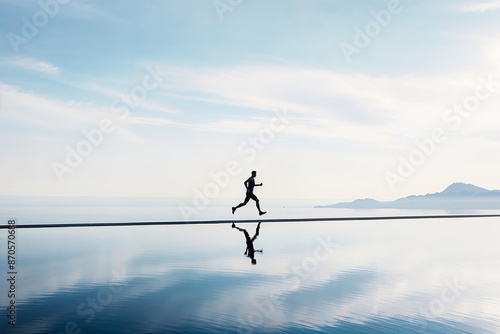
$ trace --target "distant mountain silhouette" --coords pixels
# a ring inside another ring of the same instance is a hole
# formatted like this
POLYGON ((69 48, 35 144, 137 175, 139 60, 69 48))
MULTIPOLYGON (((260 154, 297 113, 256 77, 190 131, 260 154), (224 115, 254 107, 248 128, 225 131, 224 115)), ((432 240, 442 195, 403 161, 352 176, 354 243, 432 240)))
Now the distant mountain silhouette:
POLYGON ((464 196, 464 195, 468 196, 472 195, 473 196, 481 196, 485 195, 488 196, 492 194, 500 195, 500 191, 496 190, 492 191, 470 184, 462 183, 453 183, 442 192, 440 193, 436 193, 436 195, 443 196, 464 196))
POLYGON ((471 184, 461 183, 453 183, 444 190, 442 192, 416 196, 414 195, 398 199, 394 201, 383 202, 372 199, 358 199, 352 202, 345 202, 324 206, 317 206, 314 208, 339 208, 362 209, 500 209, 500 190, 488 190, 471 184))

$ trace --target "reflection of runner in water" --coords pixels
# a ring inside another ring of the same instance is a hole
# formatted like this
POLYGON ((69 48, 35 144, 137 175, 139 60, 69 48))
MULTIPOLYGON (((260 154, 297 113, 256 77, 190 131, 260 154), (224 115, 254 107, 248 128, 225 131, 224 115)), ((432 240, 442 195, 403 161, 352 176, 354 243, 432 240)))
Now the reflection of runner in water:
POLYGON ((232 227, 244 233, 246 241, 246 245, 247 245, 244 255, 248 256, 251 260, 251 264, 256 264, 256 261, 254 257, 255 251, 253 244, 253 243, 258 236, 259 234, 260 226, 261 222, 259 222, 257 226, 255 235, 251 238, 246 230, 238 227, 233 222, 232 227))
POLYGON ((251 177, 247 179, 244 183, 245 186, 247 190, 246 192, 246 196, 244 202, 241 203, 235 207, 232 207, 232 213, 234 214, 235 210, 239 208, 246 205, 250 199, 253 199, 256 203, 256 205, 259 211, 259 215, 262 215, 266 213, 260 209, 259 199, 257 198, 253 192, 254 187, 256 186, 260 186, 264 185, 262 183, 258 184, 255 184, 255 181, 256 171, 252 171, 251 177))

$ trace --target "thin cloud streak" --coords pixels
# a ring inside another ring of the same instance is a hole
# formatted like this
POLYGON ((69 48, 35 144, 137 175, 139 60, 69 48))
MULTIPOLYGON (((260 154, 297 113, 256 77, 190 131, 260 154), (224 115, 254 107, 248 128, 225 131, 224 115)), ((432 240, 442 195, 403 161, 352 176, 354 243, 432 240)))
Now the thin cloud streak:
POLYGON ((40 72, 52 75, 60 75, 60 69, 56 66, 50 63, 35 59, 31 58, 23 57, 10 57, 4 59, 4 62, 21 68, 27 70, 33 71, 40 72))
MULTIPOLYGON (((121 100, 125 97, 131 95, 131 90, 134 86, 124 90, 110 87, 110 85, 104 85, 96 82, 99 80, 95 79, 90 79, 86 78, 87 82, 74 84, 71 82, 69 83, 77 88, 87 90, 91 92, 95 92, 103 95, 110 98, 109 103, 110 107, 114 102, 116 100, 121 100)), ((176 114, 180 113, 179 110, 167 107, 162 104, 155 103, 148 100, 150 98, 146 97, 144 100, 136 102, 138 107, 132 108, 132 110, 141 108, 153 111, 157 111, 169 114, 176 114)), ((148 94, 156 94, 156 91, 152 92, 148 92, 148 94)))
POLYGON ((467 5, 464 5, 458 8, 459 13, 460 12, 466 13, 477 12, 483 12, 487 11, 500 9, 500 1, 496 0, 492 1, 478 2, 471 3, 467 5))

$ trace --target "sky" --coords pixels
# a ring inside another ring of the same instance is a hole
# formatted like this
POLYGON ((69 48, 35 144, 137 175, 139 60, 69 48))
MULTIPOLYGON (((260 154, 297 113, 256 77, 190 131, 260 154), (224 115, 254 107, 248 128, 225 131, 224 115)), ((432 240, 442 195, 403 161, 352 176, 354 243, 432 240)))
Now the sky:
POLYGON ((263 187, 255 191, 261 199, 309 199, 322 204, 368 197, 383 200, 441 191, 454 182, 464 182, 491 189, 500 189, 500 137, 498 129, 500 122, 500 1, 322 0, 222 0, 156 1, 0 0, 0 195, 181 197, 193 199, 244 197, 243 183, 254 169, 263 187))

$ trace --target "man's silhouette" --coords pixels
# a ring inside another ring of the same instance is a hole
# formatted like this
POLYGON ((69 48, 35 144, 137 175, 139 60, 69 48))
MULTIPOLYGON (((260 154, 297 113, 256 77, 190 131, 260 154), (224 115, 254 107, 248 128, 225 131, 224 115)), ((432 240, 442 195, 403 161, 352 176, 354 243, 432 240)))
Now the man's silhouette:
POLYGON ((244 233, 245 238, 247 247, 246 248, 244 255, 248 256, 251 260, 251 264, 256 264, 256 259, 254 258, 255 250, 253 244, 253 243, 258 236, 259 234, 260 226, 261 222, 259 222, 257 226, 255 235, 251 238, 246 230, 238 227, 233 222, 232 227, 244 233))
POLYGON ((267 212, 262 211, 260 207, 259 200, 255 195, 253 192, 254 187, 256 186, 260 186, 264 185, 262 183, 258 184, 255 184, 256 171, 252 171, 251 176, 244 183, 246 189, 246 196, 244 202, 241 203, 235 207, 232 207, 232 213, 234 214, 235 210, 239 208, 246 205, 250 199, 253 199, 256 203, 256 205, 259 211, 259 215, 263 215, 267 212))

